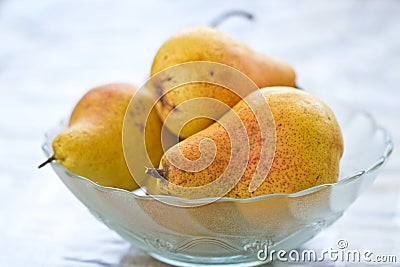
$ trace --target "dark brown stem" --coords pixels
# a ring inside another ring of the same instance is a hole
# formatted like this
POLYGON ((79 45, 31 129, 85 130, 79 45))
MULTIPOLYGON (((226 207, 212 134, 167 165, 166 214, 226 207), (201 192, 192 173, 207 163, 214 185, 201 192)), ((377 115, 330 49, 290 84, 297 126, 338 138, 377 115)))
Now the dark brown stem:
POLYGON ((145 173, 150 175, 158 179, 165 179, 166 181, 165 172, 163 169, 148 168, 146 168, 146 172, 145 173))
POLYGON ((48 158, 45 162, 41 163, 38 167, 39 169, 46 165, 54 160, 55 160, 55 156, 53 154, 52 156, 48 158))
POLYGON ((247 18, 248 20, 252 20, 254 19, 254 15, 246 11, 242 10, 232 10, 227 12, 226 12, 216 17, 209 25, 214 28, 218 27, 221 23, 230 17, 235 16, 239 16, 247 18))

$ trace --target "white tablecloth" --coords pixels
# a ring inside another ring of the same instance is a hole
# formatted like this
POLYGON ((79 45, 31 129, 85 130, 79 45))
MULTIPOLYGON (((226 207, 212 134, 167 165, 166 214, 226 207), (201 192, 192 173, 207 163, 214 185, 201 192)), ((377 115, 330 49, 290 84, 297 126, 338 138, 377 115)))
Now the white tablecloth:
MULTIPOLYGON (((105 83, 123 81, 141 85, 148 75, 153 57, 158 48, 171 34, 186 27, 208 23, 217 15, 227 10, 238 8, 254 13, 256 20, 252 22, 239 18, 232 18, 221 24, 220 29, 245 42, 256 49, 289 62, 296 69, 300 86, 326 99, 338 97, 370 112, 380 124, 389 129, 397 145, 400 140, 400 2, 392 0, 368 1, 357 0, 339 1, 187 1, 119 1, 89 0, 85 1, 47 0, 30 1, 18 0, 2 0, 0 6, 0 266, 165 266, 139 251, 94 219, 63 185, 49 167, 39 170, 35 167, 46 158, 40 150, 44 132, 70 113, 75 103, 89 88, 105 83)), ((302 247, 320 250, 335 247, 338 239, 345 239, 353 249, 368 249, 376 254, 395 255, 400 265, 400 153, 396 148, 390 160, 373 185, 352 206, 339 221, 302 247)), ((276 261, 277 266, 288 264, 276 261)), ((329 261, 330 265, 343 265, 329 261)))

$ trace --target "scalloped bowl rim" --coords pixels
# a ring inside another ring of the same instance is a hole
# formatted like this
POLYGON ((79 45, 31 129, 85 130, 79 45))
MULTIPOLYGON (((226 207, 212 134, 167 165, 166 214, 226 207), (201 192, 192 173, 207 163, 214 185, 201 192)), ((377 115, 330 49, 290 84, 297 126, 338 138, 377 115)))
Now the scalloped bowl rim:
MULTIPOLYGON (((374 118, 366 111, 352 108, 353 110, 364 114, 370 121, 377 131, 381 131, 383 133, 385 140, 385 149, 382 155, 370 166, 364 170, 361 170, 352 175, 344 177, 335 183, 323 184, 309 188, 293 193, 280 193, 268 194, 250 198, 240 199, 225 197, 217 197, 197 199, 186 199, 178 197, 165 195, 157 195, 157 197, 150 195, 139 195, 134 192, 136 191, 130 191, 123 189, 104 186, 98 184, 85 177, 73 173, 69 171, 60 164, 54 161, 50 163, 53 166, 59 166, 67 173, 74 178, 83 180, 98 189, 103 191, 112 193, 113 192, 126 194, 132 197, 145 200, 153 199, 158 201, 164 199, 177 203, 181 202, 188 204, 198 204, 214 202, 227 202, 246 203, 260 201, 280 197, 294 198, 303 196, 314 193, 328 187, 335 187, 357 179, 370 172, 378 169, 382 167, 392 153, 394 146, 393 142, 387 130, 377 124, 374 118)), ((42 149, 49 158, 51 155, 50 148, 46 142, 42 145, 42 149)), ((139 188, 135 190, 144 190, 139 188)))

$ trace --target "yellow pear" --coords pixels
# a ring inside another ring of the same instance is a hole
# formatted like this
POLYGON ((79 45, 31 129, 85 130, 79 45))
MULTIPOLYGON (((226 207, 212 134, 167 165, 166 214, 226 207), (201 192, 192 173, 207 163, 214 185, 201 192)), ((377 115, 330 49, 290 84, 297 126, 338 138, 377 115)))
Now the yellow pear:
MULTIPOLYGON (((234 68, 240 71, 249 77, 259 88, 271 86, 290 86, 295 87, 295 72, 292 67, 282 61, 273 58, 252 49, 242 42, 235 39, 213 28, 207 27, 194 27, 179 33, 173 36, 164 43, 159 49, 153 60, 151 71, 151 76, 172 66, 183 63, 198 61, 206 61, 224 64, 234 68)), ((167 79, 158 81, 153 88, 154 94, 161 98, 156 107, 161 119, 165 122, 167 116, 175 107, 187 100, 202 97, 214 98, 232 107, 241 99, 238 95, 226 88, 215 84, 198 82, 179 86, 172 91, 166 92, 163 82, 171 82, 175 77, 171 77, 167 79)), ((165 125, 174 133, 185 138, 205 128, 214 122, 207 118, 198 118, 188 122, 181 130, 181 125, 175 125, 174 121, 169 122, 165 125)), ((220 111, 215 111, 212 117, 220 117, 224 114, 220 111)), ((188 108, 181 112, 190 112, 190 106, 188 108)), ((215 75, 214 71, 210 70, 210 76, 215 75)))
MULTIPOLYGON (((57 135, 53 141, 52 146, 54 155, 46 162, 42 166, 48 162, 55 160, 72 173, 85 177, 100 185, 130 190, 134 190, 138 187, 127 166, 124 158, 122 136, 124 119, 127 108, 134 94, 144 104, 131 107, 128 116, 145 108, 145 104, 153 105, 150 93, 144 90, 139 90, 130 84, 116 83, 93 88, 82 97, 73 110, 69 120, 68 127, 62 132, 57 135)), ((136 127, 136 131, 130 131, 136 135, 146 129, 146 143, 149 158, 152 164, 157 166, 163 153, 160 136, 162 123, 158 116, 157 112, 153 109, 149 115, 146 126, 143 126, 144 122, 132 123, 132 127, 136 127)), ((144 176, 145 170, 144 165, 148 162, 144 153, 133 153, 134 157, 129 159, 142 168, 144 176)), ((139 136, 128 136, 132 141, 139 136)))
MULTIPOLYGON (((166 152, 161 160, 159 170, 148 169, 148 173, 156 177, 164 177, 157 182, 160 193, 191 198, 196 196, 182 193, 173 185, 178 185, 182 188, 201 187, 211 183, 221 176, 228 167, 232 156, 239 151, 232 151, 231 140, 223 125, 228 127, 235 115, 239 117, 247 132, 250 151, 245 169, 237 184, 224 196, 235 198, 248 198, 266 194, 281 193, 294 193, 317 185, 336 182, 338 178, 339 165, 343 150, 343 142, 340 127, 331 109, 319 99, 309 93, 289 87, 271 87, 261 89, 261 96, 254 92, 246 97, 245 100, 252 100, 254 105, 263 105, 267 102, 274 119, 276 136, 276 145, 272 163, 269 173, 264 177, 260 186, 254 190, 249 190, 249 186, 254 176, 257 165, 260 161, 262 142, 260 129, 256 117, 247 104, 242 100, 220 119, 221 123, 215 123, 172 147, 166 152), (205 168, 199 171, 188 171, 189 167, 180 162, 172 164, 169 159, 179 158, 181 154, 193 163, 204 155, 212 154, 212 151, 216 151, 214 160, 205 168), (200 143, 210 138, 214 143, 214 148, 200 143)), ((211 197, 219 195, 218 188, 210 188, 206 194, 211 197)), ((232 162, 233 167, 241 163, 239 162, 232 162)), ((266 140, 267 147, 270 140, 266 140)))

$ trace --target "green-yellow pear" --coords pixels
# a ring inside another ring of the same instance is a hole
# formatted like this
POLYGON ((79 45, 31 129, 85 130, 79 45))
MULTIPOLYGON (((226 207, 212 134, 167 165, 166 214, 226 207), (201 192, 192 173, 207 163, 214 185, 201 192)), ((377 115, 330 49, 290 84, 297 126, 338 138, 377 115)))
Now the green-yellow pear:
MULTIPOLYGON (((276 146, 271 167, 269 172, 259 187, 253 191, 248 188, 255 172, 256 167, 260 160, 260 150, 263 143, 256 117, 247 104, 242 100, 220 119, 228 127, 235 114, 239 117, 247 132, 250 150, 247 164, 243 174, 237 184, 224 196, 235 198, 248 198, 266 194, 281 193, 292 193, 321 184, 337 182, 340 161, 343 151, 343 142, 340 127, 331 109, 319 99, 309 93, 289 87, 272 87, 261 89, 262 96, 255 97, 258 92, 254 92, 246 97, 245 100, 252 100, 252 104, 259 105, 268 104, 274 119, 276 134, 276 146)), ((183 188, 204 186, 214 181, 227 169, 231 154, 238 152, 232 151, 230 138, 222 124, 216 123, 193 135, 172 147, 166 152, 161 160, 159 174, 165 178, 158 181, 159 192, 163 194, 191 197, 176 191, 176 184, 183 188), (205 155, 211 153, 208 146, 203 146, 202 151, 198 150, 202 141, 208 139, 213 140, 216 149, 215 158, 206 168, 196 172, 184 170, 186 166, 176 166, 168 160, 178 158, 181 152, 186 159, 194 161, 205 155)), ((215 196, 218 189, 208 191, 209 196, 215 196)), ((148 173, 154 175, 154 170, 149 170, 148 173)), ((237 162, 233 162, 234 167, 237 162)))
MULTIPOLYGON (((295 87, 295 81, 296 77, 295 72, 291 66, 284 62, 273 58, 252 49, 242 42, 235 39, 213 28, 207 27, 195 27, 186 30, 175 35, 168 39, 159 49, 153 60, 151 71, 151 76, 172 66, 183 63, 198 61, 206 61, 220 63, 230 66, 240 71, 246 75, 260 88, 271 86, 290 86, 295 87)), ((161 118, 164 122, 168 114, 177 106, 187 100, 199 97, 203 97, 214 98, 232 107, 241 99, 235 93, 221 86, 215 84, 198 82, 179 86, 173 90, 166 93, 163 83, 167 80, 160 80, 154 87, 153 91, 158 97, 162 96, 156 107, 161 118)), ((205 128, 214 122, 207 118, 198 118, 189 122, 181 129, 180 125, 175 125, 173 120, 165 124, 172 132, 185 138, 205 128)), ((213 117, 220 117, 224 114, 217 110, 213 117)), ((190 106, 186 109, 181 112, 190 112, 190 106)), ((210 75, 215 74, 211 70, 210 75)))
MULTIPOLYGON (((130 190, 134 190, 138 187, 127 166, 124 158, 122 136, 124 117, 132 96, 136 93, 135 97, 140 98, 140 103, 148 103, 152 106, 152 99, 150 93, 144 90, 139 90, 133 85, 121 83, 115 83, 93 88, 82 97, 73 110, 67 128, 56 136, 52 144, 54 154, 49 161, 54 159, 72 173, 85 177, 100 185, 130 190)), ((163 153, 160 136, 162 124, 157 113, 154 109, 150 112, 145 129, 144 122, 132 123, 131 127, 136 127, 138 131, 130 131, 136 133, 146 131, 146 144, 149 158, 153 165, 157 166, 163 153)), ((145 171, 144 167, 147 155, 134 153, 134 158, 129 158, 145 171)), ((144 104, 131 108, 133 112, 144 108, 144 104)), ((139 136, 128 136, 132 141, 139 136)))

